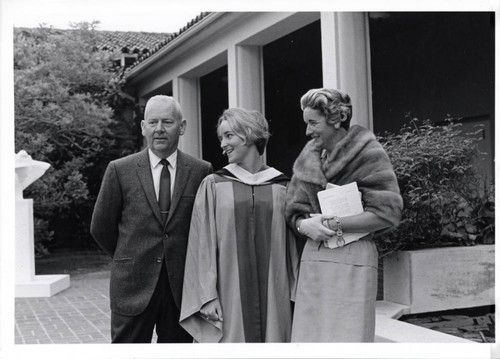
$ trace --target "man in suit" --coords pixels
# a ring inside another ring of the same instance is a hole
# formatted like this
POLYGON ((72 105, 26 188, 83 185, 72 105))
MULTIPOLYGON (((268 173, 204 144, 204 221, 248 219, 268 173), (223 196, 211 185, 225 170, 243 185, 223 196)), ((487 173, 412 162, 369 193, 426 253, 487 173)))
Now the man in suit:
POLYGON ((138 153, 110 162, 106 170, 94 210, 91 225, 91 234, 102 249, 112 256, 110 287, 111 317, 111 335, 113 343, 150 343, 155 325, 159 343, 192 342, 192 338, 179 325, 179 318, 188 235, 193 204, 198 187, 203 178, 212 172, 212 164, 187 155, 177 149, 179 137, 184 134, 186 126, 179 103, 172 97, 159 95, 151 98, 146 104, 144 118, 141 123, 142 133, 147 142, 148 148, 138 153))

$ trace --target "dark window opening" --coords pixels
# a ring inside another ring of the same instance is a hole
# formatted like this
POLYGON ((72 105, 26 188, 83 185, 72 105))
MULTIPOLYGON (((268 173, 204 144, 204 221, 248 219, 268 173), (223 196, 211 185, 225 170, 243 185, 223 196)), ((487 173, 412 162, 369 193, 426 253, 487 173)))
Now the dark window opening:
POLYGON ((227 165, 227 159, 222 153, 216 131, 216 127, 218 119, 222 113, 228 106, 228 69, 226 65, 200 78, 201 110, 202 146, 203 159, 212 163, 214 170, 217 170, 227 165))
POLYGON ((305 134, 306 129, 302 119, 302 112, 300 108, 300 97, 311 88, 322 87, 321 29, 319 20, 264 46, 263 51, 265 99, 265 114, 270 126, 271 136, 267 149, 267 163, 291 177, 293 163, 307 141, 305 134))

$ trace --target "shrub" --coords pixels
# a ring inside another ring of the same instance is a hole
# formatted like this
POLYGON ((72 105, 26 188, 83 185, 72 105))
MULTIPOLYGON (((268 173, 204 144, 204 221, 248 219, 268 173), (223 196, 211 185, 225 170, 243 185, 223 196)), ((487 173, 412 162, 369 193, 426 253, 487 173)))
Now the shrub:
POLYGON ((126 102, 120 98, 122 79, 112 66, 113 53, 96 50, 99 33, 94 29, 95 23, 80 23, 72 30, 62 31, 44 27, 33 29, 15 29, 14 37, 15 151, 23 149, 36 160, 48 162, 52 165, 43 176, 24 191, 25 198, 34 198, 35 234, 36 254, 43 254, 49 245, 60 246, 82 246, 93 245, 89 233, 89 224, 95 199, 104 169, 110 160, 135 151, 136 134, 129 131, 133 127, 117 115, 120 111, 119 106, 126 102))
POLYGON ((404 204, 402 220, 398 229, 382 234, 377 242, 382 257, 396 250, 415 249, 455 245, 473 245, 479 243, 492 243, 494 239, 494 187, 487 185, 485 180, 475 165, 476 159, 481 155, 477 145, 479 139, 476 133, 462 133, 460 124, 448 119, 443 126, 434 125, 429 121, 420 122, 416 119, 412 119, 396 134, 388 134, 378 137, 392 161, 399 184, 404 204))

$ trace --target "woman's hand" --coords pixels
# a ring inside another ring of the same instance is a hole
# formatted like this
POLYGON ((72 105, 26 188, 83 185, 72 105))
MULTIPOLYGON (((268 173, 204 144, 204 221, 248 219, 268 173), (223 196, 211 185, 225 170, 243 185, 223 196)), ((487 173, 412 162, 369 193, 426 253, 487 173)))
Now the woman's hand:
POLYGON ((332 215, 311 214, 311 218, 305 219, 301 219, 297 220, 297 227, 300 233, 315 241, 323 241, 331 239, 334 236, 336 236, 336 232, 333 231, 323 225, 323 221, 332 218, 332 215))
POLYGON ((209 302, 202 306, 200 310, 200 314, 203 318, 215 321, 223 321, 222 312, 221 306, 218 298, 215 298, 215 299, 209 302))

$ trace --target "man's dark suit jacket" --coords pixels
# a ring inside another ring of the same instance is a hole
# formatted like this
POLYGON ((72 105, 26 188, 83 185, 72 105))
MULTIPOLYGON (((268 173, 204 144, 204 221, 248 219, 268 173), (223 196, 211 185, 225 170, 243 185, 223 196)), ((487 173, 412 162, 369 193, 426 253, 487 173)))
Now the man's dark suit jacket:
POLYGON ((195 196, 199 185, 203 178, 212 172, 211 164, 178 151, 176 176, 170 212, 164 227, 155 193, 148 151, 146 149, 138 153, 110 162, 104 176, 93 214, 91 225, 91 234, 102 249, 112 256, 110 288, 111 311, 128 316, 136 316, 143 312, 151 298, 159 277, 163 259, 165 259, 171 291, 177 307, 180 308, 182 292, 185 261, 190 221, 195 196))

